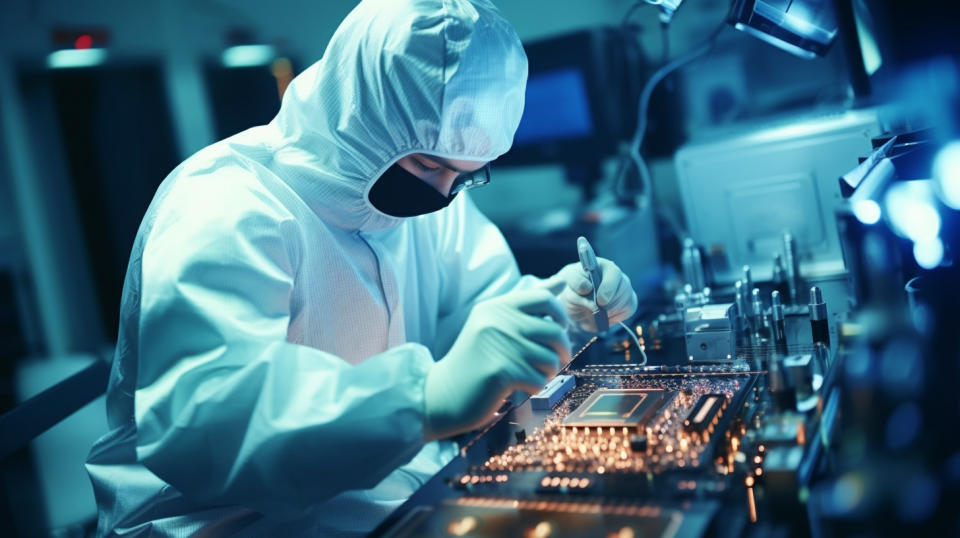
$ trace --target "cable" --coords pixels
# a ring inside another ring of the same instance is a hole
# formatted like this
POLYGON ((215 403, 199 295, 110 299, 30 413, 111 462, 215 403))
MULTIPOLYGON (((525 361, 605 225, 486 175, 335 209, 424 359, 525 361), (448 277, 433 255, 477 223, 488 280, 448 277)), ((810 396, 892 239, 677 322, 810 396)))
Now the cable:
POLYGON ((662 62, 666 63, 669 59, 670 54, 669 47, 669 27, 670 23, 665 21, 661 20, 661 52, 662 62))
POLYGON ((624 16, 621 21, 621 26, 624 28, 630 28, 629 21, 632 16, 642 7, 651 5, 643 0, 638 0, 629 8, 624 16))
POLYGON ((649 101, 656 86, 673 71, 686 64, 708 53, 714 46, 719 35, 726 25, 725 20, 700 44, 662 66, 647 80, 641 92, 638 103, 637 128, 628 150, 627 158, 619 169, 615 189, 617 196, 623 198, 628 198, 624 185, 631 162, 636 169, 640 179, 642 199, 638 205, 643 208, 649 204, 652 191, 652 182, 649 170, 640 152, 646 132, 649 101))
POLYGON ((625 329, 632 339, 640 353, 642 357, 642 362, 638 363, 639 367, 647 364, 647 356, 645 352, 644 347, 640 344, 634 331, 627 325, 623 321, 619 321, 619 325, 625 329))

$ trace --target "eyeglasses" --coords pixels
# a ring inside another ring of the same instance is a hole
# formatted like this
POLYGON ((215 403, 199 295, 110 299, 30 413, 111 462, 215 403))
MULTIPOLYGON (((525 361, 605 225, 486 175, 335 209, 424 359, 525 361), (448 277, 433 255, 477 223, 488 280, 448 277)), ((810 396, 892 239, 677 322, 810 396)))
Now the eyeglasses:
POLYGON ((461 191, 489 184, 491 175, 490 170, 490 165, 488 164, 475 171, 462 173, 456 177, 451 187, 449 196, 453 196, 461 191))

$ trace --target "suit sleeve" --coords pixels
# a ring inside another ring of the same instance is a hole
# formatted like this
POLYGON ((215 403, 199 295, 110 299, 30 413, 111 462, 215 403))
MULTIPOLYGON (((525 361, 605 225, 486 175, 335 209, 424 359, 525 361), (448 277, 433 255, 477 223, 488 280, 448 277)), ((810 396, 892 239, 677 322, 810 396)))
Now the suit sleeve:
MULTIPOLYGON (((147 241, 143 257, 139 365, 135 403, 138 461, 189 498, 214 504, 243 504, 265 512, 307 506, 346 490, 372 487, 394 470, 411 459, 423 445, 423 381, 433 362, 430 352, 420 344, 402 344, 355 366, 331 354, 286 341, 297 253, 280 231, 289 223, 266 207, 254 210, 219 212, 199 209, 159 218, 147 241)), ((258 206, 257 201, 241 200, 237 205, 258 206)))

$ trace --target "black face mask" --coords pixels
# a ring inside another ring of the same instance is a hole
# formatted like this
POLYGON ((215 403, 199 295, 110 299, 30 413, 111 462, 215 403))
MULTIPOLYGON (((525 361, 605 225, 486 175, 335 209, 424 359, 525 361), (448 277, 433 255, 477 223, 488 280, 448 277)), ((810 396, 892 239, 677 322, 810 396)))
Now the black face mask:
POLYGON ((378 210, 388 215, 396 217, 410 217, 434 212, 444 208, 449 205, 456 195, 444 196, 430 185, 397 164, 393 164, 376 181, 369 192, 369 200, 378 210))

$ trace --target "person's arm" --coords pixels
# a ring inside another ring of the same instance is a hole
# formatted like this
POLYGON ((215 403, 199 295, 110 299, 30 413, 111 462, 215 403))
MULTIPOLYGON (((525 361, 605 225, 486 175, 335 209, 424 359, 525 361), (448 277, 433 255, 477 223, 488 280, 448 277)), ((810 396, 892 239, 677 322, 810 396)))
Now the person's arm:
POLYGON ((501 295, 510 291, 542 287, 543 280, 531 275, 521 275, 513 254, 499 229, 480 211, 466 193, 461 193, 449 209, 441 213, 444 217, 436 219, 438 248, 440 288, 440 303, 437 335, 440 340, 435 349, 446 350, 453 342, 474 306, 480 301, 501 295))
POLYGON ((247 204, 259 210, 218 212, 199 209, 158 218, 143 253, 139 367, 135 404, 138 461, 189 498, 213 504, 241 504, 268 511, 316 503, 345 490, 370 488, 416 454, 423 444, 423 386, 434 359, 424 346, 409 343, 389 350, 353 367, 333 354, 286 342, 297 250, 281 234, 283 216, 279 210, 257 200, 219 200, 218 207, 247 204))
MULTIPOLYGON (((520 274, 514 256, 500 231, 475 205, 467 196, 461 196, 440 226, 438 233, 441 264, 441 305, 438 335, 452 339, 476 302, 514 290, 539 288, 547 290, 559 298, 575 328, 588 332, 597 332, 592 313, 595 307, 590 299, 592 287, 579 263, 575 260, 547 279, 520 274)), ((598 301, 608 314, 611 325, 632 317, 637 307, 637 297, 627 276, 610 260, 599 258, 604 280, 598 292, 598 301)), ((571 259, 577 260, 576 244, 572 242, 570 247, 571 259)))

